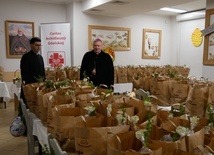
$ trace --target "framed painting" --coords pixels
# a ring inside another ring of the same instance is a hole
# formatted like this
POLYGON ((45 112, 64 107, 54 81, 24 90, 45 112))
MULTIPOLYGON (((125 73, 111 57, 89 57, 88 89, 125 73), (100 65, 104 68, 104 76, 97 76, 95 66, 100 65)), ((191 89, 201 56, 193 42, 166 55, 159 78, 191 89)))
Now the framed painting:
POLYGON ((5 25, 6 43, 6 47, 7 57, 10 58, 21 58, 22 55, 27 52, 30 51, 30 44, 29 40, 34 36, 34 24, 33 22, 21 21, 15 21, 7 20, 6 22, 5 20, 5 25))
POLYGON ((160 30, 147 29, 143 29, 143 43, 142 58, 145 59, 160 59, 161 53, 161 45, 162 31, 160 30))
POLYGON ((109 48, 109 47, 116 51, 119 51, 130 50, 131 46, 130 43, 131 29, 129 28, 115 27, 99 26, 93 25, 89 25, 88 28, 88 46, 89 50, 92 50, 93 48, 93 41, 98 38, 102 40, 103 44, 103 49, 109 48))
MULTIPOLYGON (((204 36, 204 47, 203 60, 203 64, 206 65, 214 65, 214 32, 213 28, 210 29, 212 29, 209 33, 204 36)), ((206 10, 205 25, 205 29, 209 28, 211 25, 211 28, 214 23, 214 9, 209 9, 211 10, 206 10)))

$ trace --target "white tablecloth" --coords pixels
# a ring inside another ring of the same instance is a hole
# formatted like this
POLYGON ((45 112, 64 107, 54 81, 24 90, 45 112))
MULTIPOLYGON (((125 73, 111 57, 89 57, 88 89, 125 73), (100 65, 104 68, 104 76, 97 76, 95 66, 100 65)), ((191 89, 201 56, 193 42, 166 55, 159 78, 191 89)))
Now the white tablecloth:
POLYGON ((40 144, 43 146, 45 143, 49 148, 48 140, 47 129, 42 123, 40 119, 36 118, 34 118, 33 121, 33 135, 37 136, 38 139, 40 144))
POLYGON ((8 90, 7 84, 4 82, 0 82, 0 97, 3 97, 3 101, 7 103, 9 102, 11 98, 10 93, 8 90))
POLYGON ((12 84, 10 89, 12 90, 10 90, 11 94, 16 94, 16 95, 18 98, 19 101, 20 99, 21 87, 17 87, 17 85, 16 84, 12 84))

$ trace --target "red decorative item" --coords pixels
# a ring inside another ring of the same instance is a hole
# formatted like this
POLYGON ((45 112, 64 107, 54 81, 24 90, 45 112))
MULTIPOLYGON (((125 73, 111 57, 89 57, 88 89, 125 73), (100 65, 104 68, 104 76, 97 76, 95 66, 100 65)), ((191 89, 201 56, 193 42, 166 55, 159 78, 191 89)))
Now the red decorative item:
POLYGON ((49 61, 49 65, 52 67, 62 67, 64 64, 64 57, 59 53, 55 52, 51 54, 48 59, 49 61))

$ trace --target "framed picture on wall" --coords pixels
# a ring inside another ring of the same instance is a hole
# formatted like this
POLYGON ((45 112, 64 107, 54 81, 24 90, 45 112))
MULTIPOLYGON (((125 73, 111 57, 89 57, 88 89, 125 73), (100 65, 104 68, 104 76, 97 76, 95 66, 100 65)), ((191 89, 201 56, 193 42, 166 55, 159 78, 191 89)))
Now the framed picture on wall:
MULTIPOLYGON (((210 34, 209 32, 206 36, 205 34, 204 41, 204 47, 203 60, 203 64, 206 65, 214 65, 214 35, 213 28, 211 28, 210 34)), ((214 23, 214 9, 209 9, 211 10, 206 10, 205 28, 205 29, 213 25, 214 23)))
POLYGON ((93 41, 98 38, 102 40, 103 44, 103 49, 109 48, 109 47, 116 51, 119 51, 130 50, 131 47, 130 42, 131 30, 130 28, 116 27, 99 26, 93 25, 89 25, 88 28, 88 47, 91 51, 93 48, 93 41))
POLYGON ((147 29, 143 29, 143 43, 142 58, 145 59, 159 59, 161 55, 161 43, 162 31, 160 30, 147 29))
POLYGON ((7 20, 6 22, 5 20, 5 25, 6 43, 6 47, 7 57, 10 58, 21 58, 22 55, 27 52, 31 50, 29 41, 34 35, 34 24, 33 22, 21 21, 15 21, 7 20))

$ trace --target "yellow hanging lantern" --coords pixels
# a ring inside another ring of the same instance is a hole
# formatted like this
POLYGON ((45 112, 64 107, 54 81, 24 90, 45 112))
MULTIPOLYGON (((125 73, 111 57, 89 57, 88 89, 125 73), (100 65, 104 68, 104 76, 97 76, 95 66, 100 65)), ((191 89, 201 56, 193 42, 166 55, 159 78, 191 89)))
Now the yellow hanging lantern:
POLYGON ((201 31, 199 28, 196 28, 193 32, 191 37, 193 45, 196 47, 199 47, 201 45, 203 38, 201 31))

